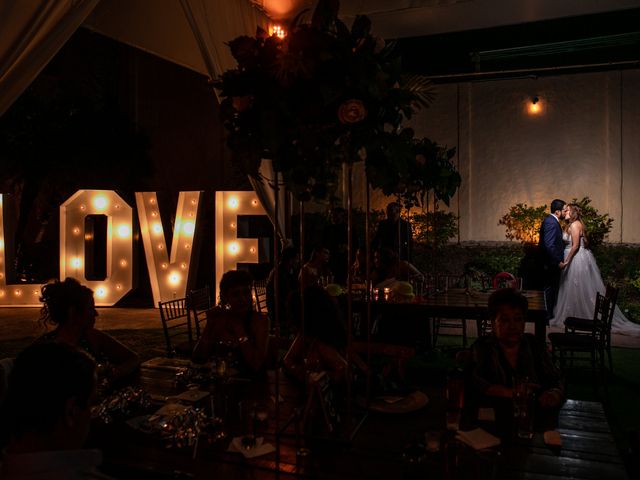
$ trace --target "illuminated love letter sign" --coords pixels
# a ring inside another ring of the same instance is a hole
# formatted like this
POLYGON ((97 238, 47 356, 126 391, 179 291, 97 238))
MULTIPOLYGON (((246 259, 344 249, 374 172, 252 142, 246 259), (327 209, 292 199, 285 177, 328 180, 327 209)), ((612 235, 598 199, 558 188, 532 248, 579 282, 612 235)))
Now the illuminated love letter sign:
POLYGON ((7 284, 6 257, 5 246, 6 248, 4 226, 4 202, 3 195, 0 193, 0 306, 15 307, 26 307, 41 306, 39 299, 41 292, 41 286, 38 284, 7 284))
POLYGON ((265 210, 259 202, 254 191, 218 191, 215 198, 216 218, 216 253, 215 257, 216 269, 216 289, 218 288, 221 277, 228 270, 236 269, 238 263, 258 263, 259 259, 258 246, 258 238, 238 238, 237 234, 238 224, 238 216, 249 215, 266 215, 265 210))
POLYGON ((155 192, 136 192, 136 201, 141 231, 155 306, 159 302, 185 297, 189 280, 189 274, 192 257, 192 250, 197 218, 198 210, 202 195, 201 191, 179 192, 170 256, 166 245, 166 241, 158 207, 157 196, 155 192))
POLYGON ((99 306, 112 306, 132 289, 132 267, 133 255, 132 232, 132 209, 116 192, 108 190, 79 190, 60 206, 60 278, 74 277, 94 291, 95 303, 99 306), (88 216, 96 216, 92 218, 106 220, 106 273, 104 280, 86 279, 86 263, 91 260, 85 253, 85 242, 94 240, 91 233, 85 230, 86 221, 88 216))

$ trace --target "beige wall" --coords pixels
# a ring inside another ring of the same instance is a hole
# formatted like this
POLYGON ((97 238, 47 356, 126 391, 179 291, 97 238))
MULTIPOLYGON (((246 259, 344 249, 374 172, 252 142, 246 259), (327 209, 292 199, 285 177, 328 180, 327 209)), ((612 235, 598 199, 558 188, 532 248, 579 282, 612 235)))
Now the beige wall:
MULTIPOLYGON (((433 105, 416 116, 412 123, 418 134, 427 136, 444 145, 457 147, 458 154, 455 159, 463 179, 462 186, 451 204, 451 210, 460 214, 460 240, 488 241, 505 240, 505 229, 497 224, 499 218, 515 203, 534 205, 548 204, 557 197, 567 200, 589 196, 600 213, 608 212, 615 219, 609 241, 640 243, 640 213, 637 207, 637 191, 640 185, 640 69, 547 77, 500 80, 439 85, 433 105), (535 116, 528 114, 527 106, 533 96, 539 96, 542 112, 535 116)), ((389 199, 373 194, 372 208, 382 208, 389 199)), ((363 205, 364 195, 356 195, 356 204, 363 205)))

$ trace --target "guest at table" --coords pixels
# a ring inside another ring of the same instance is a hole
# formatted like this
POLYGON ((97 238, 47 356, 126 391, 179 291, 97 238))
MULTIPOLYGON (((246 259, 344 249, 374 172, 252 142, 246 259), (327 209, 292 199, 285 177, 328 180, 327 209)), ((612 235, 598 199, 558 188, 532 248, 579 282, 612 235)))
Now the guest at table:
POLYGON ((366 261, 367 257, 366 253, 366 249, 361 247, 356 250, 355 261, 351 267, 352 283, 365 283, 367 275, 366 274, 366 261))
MULTIPOLYGON (((281 327, 289 327, 291 322, 287 314, 286 304, 291 294, 299 289, 298 276, 299 256, 296 247, 287 247, 282 250, 279 260, 278 271, 279 322, 281 327)), ((275 318, 276 306, 275 283, 276 273, 276 268, 273 268, 269 275, 266 286, 266 298, 268 311, 272 322, 275 318)))
MULTIPOLYGON (((330 221, 323 230, 322 237, 323 245, 327 247, 331 253, 328 266, 335 278, 335 283, 345 285, 347 280, 348 264, 348 236, 347 211, 341 207, 333 207, 330 213, 330 221)), ((352 235, 352 244, 354 253, 358 243, 357 232, 353 228, 352 235)))
POLYGON ((139 356, 125 345, 106 333, 95 328, 95 321, 98 314, 95 307, 93 291, 72 278, 67 278, 63 281, 56 280, 43 286, 40 300, 43 304, 40 320, 47 326, 52 326, 56 328, 37 339, 35 343, 52 342, 63 343, 83 349, 93 357, 98 364, 98 373, 100 381, 102 387, 106 387, 131 374, 137 370, 140 364, 139 356))
MULTIPOLYGON (((326 371, 330 378, 340 383, 344 382, 347 363, 343 355, 347 344, 347 337, 338 305, 323 288, 313 286, 306 289, 303 296, 304 306, 304 324, 300 326, 300 330, 284 359, 284 367, 286 372, 300 382, 305 382, 309 373, 313 372, 326 371)), ((300 301, 298 297, 291 305, 293 315, 301 324, 300 313, 300 301)))
POLYGON ((371 245, 373 250, 388 248, 397 254, 401 260, 410 261, 410 257, 412 245, 412 232, 410 224, 400 217, 401 205, 395 201, 387 205, 386 212, 386 219, 381 220, 378 225, 377 230, 371 245))
POLYGON ((304 264, 300 272, 300 284, 302 289, 305 289, 310 286, 315 286, 322 285, 322 278, 329 278, 332 274, 328 267, 328 263, 330 258, 330 252, 328 248, 324 246, 319 246, 314 248, 311 254, 310 260, 304 264))
POLYGON ((50 342, 31 345, 18 356, 10 377, 8 395, 2 407, 3 442, 7 445, 0 465, 0 476, 3 480, 26 479, 36 480, 63 479, 109 479, 97 470, 102 460, 102 453, 97 450, 82 449, 88 435, 91 421, 91 407, 96 398, 96 365, 92 358, 83 351, 64 343, 50 342))
POLYGON ((544 344, 533 335, 524 332, 528 303, 526 298, 514 289, 508 288, 495 291, 489 298, 488 305, 492 331, 490 335, 479 338, 471 348, 472 354, 472 380, 477 394, 489 398, 513 398, 514 379, 518 377, 527 377, 531 385, 536 386, 538 390, 538 402, 541 407, 560 407, 564 397, 564 393, 560 373, 554 365, 544 344))
POLYGON ((199 363, 205 363, 222 348, 236 350, 239 363, 239 370, 244 373, 257 373, 264 368, 268 348, 269 322, 267 316, 253 310, 252 287, 253 281, 251 276, 248 272, 240 270, 232 270, 227 272, 222 276, 219 287, 220 297, 219 305, 207 311, 207 322, 203 333, 194 350, 192 357, 193 361, 199 363))
POLYGON ((372 274, 372 282, 376 288, 392 287, 396 281, 407 281, 424 277, 422 273, 414 266, 410 263, 404 260, 399 260, 395 252, 388 248, 384 248, 374 253, 374 270, 372 274))

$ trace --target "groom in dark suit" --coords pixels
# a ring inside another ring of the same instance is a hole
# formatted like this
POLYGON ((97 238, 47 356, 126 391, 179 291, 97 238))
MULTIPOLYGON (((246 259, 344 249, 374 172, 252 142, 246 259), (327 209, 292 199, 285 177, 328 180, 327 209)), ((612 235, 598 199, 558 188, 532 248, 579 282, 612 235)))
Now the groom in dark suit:
POLYGON ((539 248, 543 265, 544 295, 548 319, 553 318, 553 312, 557 301, 560 279, 561 270, 564 266, 563 262, 564 258, 564 244, 562 236, 562 229, 560 225, 560 221, 566 209, 566 203, 562 200, 556 199, 551 202, 550 213, 543 221, 539 233, 539 248))

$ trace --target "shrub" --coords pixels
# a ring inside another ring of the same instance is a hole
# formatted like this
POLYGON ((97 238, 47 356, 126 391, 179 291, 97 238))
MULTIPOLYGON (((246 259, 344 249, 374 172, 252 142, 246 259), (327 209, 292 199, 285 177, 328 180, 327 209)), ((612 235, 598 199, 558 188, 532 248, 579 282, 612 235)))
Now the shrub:
POLYGON ((546 214, 547 208, 546 204, 540 207, 530 207, 525 204, 519 203, 510 208, 508 212, 497 223, 506 227, 506 238, 510 240, 518 240, 526 244, 534 244, 538 242, 540 226, 546 214))
MULTIPOLYGON (((499 219, 498 224, 506 227, 506 238, 510 240, 518 240, 525 244, 534 244, 538 242, 540 226, 547 212, 547 206, 531 207, 526 204, 518 203, 510 208, 508 212, 499 219)), ((607 213, 600 215, 597 210, 591 204, 591 199, 586 196, 579 200, 575 198, 570 202, 580 207, 583 221, 590 248, 594 248, 602 245, 612 228, 613 220, 607 213)))
POLYGON ((414 239, 417 243, 421 243, 436 248, 443 246, 452 238, 456 236, 458 231, 458 218, 453 213, 436 210, 432 212, 415 213, 411 216, 410 221, 412 226, 414 239))
POLYGON ((582 221, 584 224, 590 249, 602 245, 612 228, 613 220, 608 214, 599 215, 598 210, 591 206, 591 200, 587 195, 580 200, 572 199, 571 203, 579 206, 582 212, 582 221))

